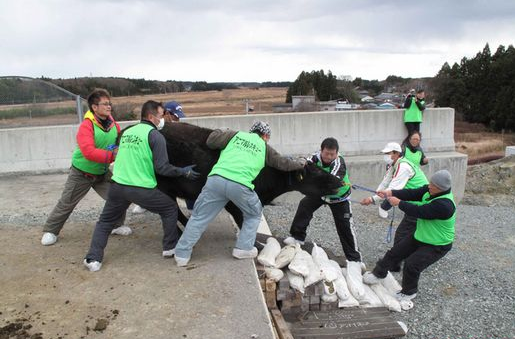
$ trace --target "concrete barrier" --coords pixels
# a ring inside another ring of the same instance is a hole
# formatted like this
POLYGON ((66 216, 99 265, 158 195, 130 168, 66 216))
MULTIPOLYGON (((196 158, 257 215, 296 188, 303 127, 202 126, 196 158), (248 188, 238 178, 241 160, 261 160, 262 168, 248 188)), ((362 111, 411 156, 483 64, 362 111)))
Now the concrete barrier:
POLYGON ((505 156, 515 155, 515 146, 507 146, 506 149, 505 156))
MULTIPOLYGON (((347 160, 353 181, 374 186, 382 176, 383 169, 382 157, 377 154, 387 142, 394 141, 400 142, 406 137, 406 130, 402 121, 403 110, 367 110, 365 111, 347 111, 291 113, 187 118, 186 122, 208 128, 230 128, 234 130, 247 130, 255 120, 264 120, 270 123, 272 130, 271 145, 283 154, 306 155, 319 149, 321 141, 326 137, 332 136, 338 139, 342 153, 347 160)), ((71 154, 76 146, 75 137, 78 125, 32 127, 0 130, 0 174, 16 172, 29 172, 33 173, 68 169, 70 165, 71 154)), ((420 126, 423 137, 422 145, 432 160, 425 170, 429 176, 439 168, 447 168, 451 171, 456 185, 455 192, 460 200, 463 194, 466 170, 466 156, 454 152, 454 110, 450 108, 426 109, 424 116, 424 123, 420 126)), ((121 123, 122 128, 137 122, 133 121, 121 123)))

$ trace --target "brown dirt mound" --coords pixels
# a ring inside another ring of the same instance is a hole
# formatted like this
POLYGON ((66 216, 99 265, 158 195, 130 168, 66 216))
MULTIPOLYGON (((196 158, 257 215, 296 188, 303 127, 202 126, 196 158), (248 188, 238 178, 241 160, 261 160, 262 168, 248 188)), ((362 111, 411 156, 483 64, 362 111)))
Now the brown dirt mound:
POLYGON ((486 163, 470 166, 467 168, 467 176, 465 190, 465 194, 462 203, 471 205, 508 206, 515 206, 515 156, 504 157, 504 158, 486 163))

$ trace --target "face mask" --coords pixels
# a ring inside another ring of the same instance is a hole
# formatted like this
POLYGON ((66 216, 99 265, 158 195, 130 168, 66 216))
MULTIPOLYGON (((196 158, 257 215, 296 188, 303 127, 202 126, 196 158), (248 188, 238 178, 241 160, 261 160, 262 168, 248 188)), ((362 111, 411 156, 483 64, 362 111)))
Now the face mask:
POLYGON ((385 154, 384 157, 384 161, 387 165, 391 165, 393 162, 393 161, 390 156, 391 155, 385 154))
POLYGON ((165 122, 164 118, 161 118, 159 124, 155 127, 159 130, 161 130, 164 126, 165 122))

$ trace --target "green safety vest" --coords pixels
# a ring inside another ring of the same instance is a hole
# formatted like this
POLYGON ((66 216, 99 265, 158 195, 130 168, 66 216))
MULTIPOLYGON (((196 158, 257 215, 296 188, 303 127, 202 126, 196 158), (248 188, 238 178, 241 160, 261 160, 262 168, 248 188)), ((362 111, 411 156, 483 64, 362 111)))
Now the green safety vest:
MULTIPOLYGON (((73 153, 72 158, 72 166, 84 172, 96 175, 102 175, 106 173, 109 165, 106 160, 106 163, 100 163, 96 162, 86 159, 78 146, 77 146, 73 153)), ((115 145, 118 134, 118 130, 114 124, 109 131, 105 131, 94 122, 93 122, 95 148, 107 150, 110 146, 115 145)))
POLYGON ((420 165, 422 158, 422 153, 419 149, 415 152, 413 152, 406 146, 403 158, 410 161, 412 164, 418 166, 416 167, 420 167, 420 165))
POLYGON ((145 123, 140 123, 124 131, 120 139, 120 143, 113 170, 112 180, 120 184, 138 187, 149 188, 155 188, 157 185, 154 169, 152 151, 149 144, 149 133, 156 128, 145 123))
MULTIPOLYGON (((335 200, 341 198, 347 194, 351 187, 351 184, 348 176, 348 172, 346 172, 345 176, 341 179, 343 186, 339 189, 337 193, 333 195, 328 195, 323 197, 324 199, 322 200, 335 200)), ((330 165, 326 166, 324 166, 321 160, 316 161, 316 166, 320 168, 326 172, 330 173, 331 170, 330 165)))
POLYGON ((240 131, 231 139, 227 145, 221 152, 220 157, 208 176, 218 175, 235 182, 239 183, 254 190, 254 185, 252 182, 258 175, 265 165, 266 151, 266 143, 258 134, 245 132, 240 131))
MULTIPOLYGON (((431 219, 433 220, 417 218, 416 230, 414 235, 415 239, 421 242, 433 245, 446 245, 453 242, 455 233, 455 228, 456 210, 451 217, 445 220, 439 219, 431 219)), ((425 205, 436 199, 443 199, 445 198, 451 200, 454 206, 456 206, 454 200, 452 192, 446 194, 435 198, 429 201, 430 196, 428 191, 426 192, 423 197, 419 205, 425 205)))
POLYGON ((401 163, 405 163, 407 164, 413 169, 414 173, 413 177, 408 180, 404 188, 406 189, 410 189, 419 188, 429 183, 428 179, 420 168, 420 167, 415 165, 408 160, 403 157, 399 159, 398 159, 396 163, 397 168, 401 163))
MULTIPOLYGON (((404 115, 404 122, 422 122, 422 112, 418 107, 415 102, 415 98, 412 98, 412 100, 411 104, 409 108, 405 110, 404 115)), ((422 104, 423 103, 425 101, 421 100, 422 104)))

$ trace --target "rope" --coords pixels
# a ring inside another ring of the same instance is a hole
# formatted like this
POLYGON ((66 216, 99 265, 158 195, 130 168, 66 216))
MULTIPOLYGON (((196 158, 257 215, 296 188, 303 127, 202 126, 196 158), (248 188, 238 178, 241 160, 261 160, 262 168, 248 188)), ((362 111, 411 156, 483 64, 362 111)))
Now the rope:
POLYGON ((393 229, 393 224, 395 216, 395 207, 392 207, 392 217, 390 221, 390 225, 388 226, 387 233, 385 238, 385 242, 388 243, 390 243, 392 239, 393 229))

